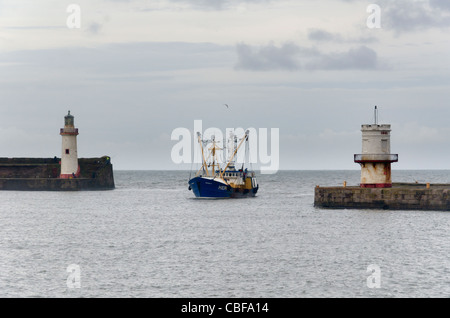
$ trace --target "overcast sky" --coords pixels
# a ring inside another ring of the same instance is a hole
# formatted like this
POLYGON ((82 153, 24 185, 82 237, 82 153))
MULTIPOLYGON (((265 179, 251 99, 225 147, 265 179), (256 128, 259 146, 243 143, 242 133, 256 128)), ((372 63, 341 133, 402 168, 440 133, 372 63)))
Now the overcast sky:
POLYGON ((382 0, 378 1, 340 0, 93 0, 66 1, 57 0, 0 0, 0 157, 50 157, 62 155, 59 131, 69 108, 79 129, 78 152, 80 157, 111 156, 115 169, 189 169, 191 165, 175 165, 171 159, 171 149, 177 142, 171 140, 171 132, 180 126, 193 130, 194 120, 202 120, 204 128, 280 128, 280 169, 360 169, 353 161, 353 154, 361 152, 361 124, 373 123, 373 107, 378 105, 380 123, 392 124, 391 151, 399 154, 399 163, 394 163, 393 169, 450 169, 450 0, 382 0), (73 2, 81 7, 81 28, 67 28, 68 7, 73 2), (381 9, 381 28, 369 28, 367 6, 372 3, 378 4, 381 9))

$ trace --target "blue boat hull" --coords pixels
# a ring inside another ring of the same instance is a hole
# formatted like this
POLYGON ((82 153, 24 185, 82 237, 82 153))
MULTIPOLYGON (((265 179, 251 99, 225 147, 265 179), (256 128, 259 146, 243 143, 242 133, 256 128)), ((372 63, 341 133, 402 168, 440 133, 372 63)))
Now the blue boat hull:
POLYGON ((231 187, 224 184, 224 183, 209 179, 199 177, 195 177, 189 181, 189 185, 196 197, 215 198, 226 198, 231 197, 232 191, 231 187))
POLYGON ((249 190, 239 189, 235 189, 230 186, 220 182, 210 179, 200 177, 196 177, 188 181, 189 187, 194 193, 196 197, 203 198, 234 198, 253 197, 256 195, 258 188, 256 188, 249 190))

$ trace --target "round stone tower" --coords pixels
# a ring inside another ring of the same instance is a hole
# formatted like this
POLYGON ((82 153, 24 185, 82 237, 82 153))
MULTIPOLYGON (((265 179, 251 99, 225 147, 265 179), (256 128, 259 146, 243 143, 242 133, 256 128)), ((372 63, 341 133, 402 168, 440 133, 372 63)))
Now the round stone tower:
POLYGON ((390 139, 391 125, 386 124, 380 125, 378 123, 378 110, 375 105, 375 124, 362 125, 361 129, 362 133, 362 154, 354 154, 354 162, 361 164, 361 187, 378 188, 392 187, 391 170, 391 163, 398 161, 398 154, 390 154, 390 139))
POLYGON ((69 110, 68 113, 65 117, 65 121, 64 128, 60 129, 60 134, 62 137, 62 144, 61 167, 61 171, 60 178, 72 178, 80 176, 80 168, 78 163, 77 146, 77 141, 78 129, 74 127, 74 116, 71 115, 69 110))

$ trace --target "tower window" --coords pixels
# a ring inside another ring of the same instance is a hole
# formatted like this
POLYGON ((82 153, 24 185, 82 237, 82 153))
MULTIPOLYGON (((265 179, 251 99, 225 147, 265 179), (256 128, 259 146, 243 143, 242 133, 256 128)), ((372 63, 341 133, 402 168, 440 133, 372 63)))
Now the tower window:
POLYGON ((65 154, 69 154, 69 149, 65 149, 65 154))

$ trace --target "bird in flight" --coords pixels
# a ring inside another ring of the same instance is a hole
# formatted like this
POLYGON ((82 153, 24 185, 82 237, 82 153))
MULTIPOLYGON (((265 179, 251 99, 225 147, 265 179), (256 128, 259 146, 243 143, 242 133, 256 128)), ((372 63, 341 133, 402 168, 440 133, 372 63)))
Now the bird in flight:
POLYGON ((226 104, 223 104, 228 108, 230 107, 226 104))

